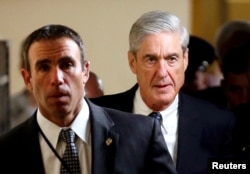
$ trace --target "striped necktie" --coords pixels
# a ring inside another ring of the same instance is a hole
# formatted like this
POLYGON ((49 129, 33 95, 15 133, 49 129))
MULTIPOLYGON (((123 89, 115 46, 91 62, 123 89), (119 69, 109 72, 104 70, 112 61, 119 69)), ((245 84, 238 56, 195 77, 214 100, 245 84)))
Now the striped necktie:
POLYGON ((149 114, 149 116, 154 118, 158 120, 159 120, 160 123, 162 123, 162 114, 161 116, 160 112, 153 112, 149 114))

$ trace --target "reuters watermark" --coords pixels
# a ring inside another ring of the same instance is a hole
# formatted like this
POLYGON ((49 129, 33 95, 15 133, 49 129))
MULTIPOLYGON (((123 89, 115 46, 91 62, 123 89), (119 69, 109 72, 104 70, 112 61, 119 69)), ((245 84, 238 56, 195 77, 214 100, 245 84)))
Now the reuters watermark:
POLYGON ((210 159, 209 162, 209 174, 225 174, 223 173, 232 174, 249 174, 250 172, 250 170, 249 161, 232 159, 231 160, 227 159, 210 159))

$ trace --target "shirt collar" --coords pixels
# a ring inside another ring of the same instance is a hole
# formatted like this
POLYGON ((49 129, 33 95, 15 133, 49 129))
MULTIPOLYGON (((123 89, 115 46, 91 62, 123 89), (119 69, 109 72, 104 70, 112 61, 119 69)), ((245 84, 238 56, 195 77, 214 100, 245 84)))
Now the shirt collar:
MULTIPOLYGON (((133 112, 137 114, 149 115, 149 114, 154 111, 148 107, 143 100, 140 93, 140 88, 138 88, 135 95, 134 101, 134 105, 133 112)), ((160 111, 161 115, 164 117, 168 116, 169 115, 175 111, 176 111, 177 107, 178 107, 179 95, 177 94, 175 98, 173 103, 168 107, 164 110, 160 111)))
POLYGON ((139 86, 135 94, 134 103, 133 113, 139 114, 146 115, 146 116, 152 112, 152 109, 151 109, 146 105, 141 96, 140 92, 140 88, 139 86))
MULTIPOLYGON (((89 109, 88 105, 84 99, 83 100, 83 105, 80 111, 73 122, 72 123, 69 127, 70 128, 74 131, 81 140, 87 143, 91 140, 89 138, 90 134, 90 130, 89 115, 89 109)), ((46 118, 42 115, 39 109, 38 108, 37 115, 37 121, 39 126, 53 147, 56 147, 58 140, 59 134, 62 128, 57 125, 46 118)))

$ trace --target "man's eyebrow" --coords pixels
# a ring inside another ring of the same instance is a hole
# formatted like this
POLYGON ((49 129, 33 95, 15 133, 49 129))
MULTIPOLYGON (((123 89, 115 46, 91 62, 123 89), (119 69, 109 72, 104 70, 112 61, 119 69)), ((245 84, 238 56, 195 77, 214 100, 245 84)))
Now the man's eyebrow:
MULTIPOLYGON (((169 53, 163 57, 170 57, 174 56, 179 57, 179 54, 174 52, 173 53, 169 53)), ((149 53, 148 53, 144 55, 143 58, 152 57, 157 57, 157 55, 149 53)))
POLYGON ((156 57, 156 55, 154 54, 148 53, 144 55, 143 58, 152 57, 156 57))
POLYGON ((38 60, 35 65, 35 67, 37 67, 42 64, 48 63, 52 62, 48 59, 41 59, 43 60, 38 60))
POLYGON ((64 61, 70 60, 74 60, 74 58, 70 56, 65 56, 61 58, 60 57, 59 62, 64 61))
POLYGON ((165 56, 170 57, 174 56, 179 57, 179 54, 174 52, 175 53, 170 53, 165 56))

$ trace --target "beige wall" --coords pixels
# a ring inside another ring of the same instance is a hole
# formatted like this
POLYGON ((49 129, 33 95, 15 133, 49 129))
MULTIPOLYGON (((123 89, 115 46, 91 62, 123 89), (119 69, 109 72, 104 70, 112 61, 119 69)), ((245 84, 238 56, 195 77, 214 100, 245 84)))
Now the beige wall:
POLYGON ((228 2, 228 20, 235 20, 237 19, 250 20, 250 12, 249 14, 250 8, 250 1, 248 0, 227 0, 228 2))
POLYGON ((91 70, 95 71, 104 81, 105 94, 109 94, 122 91, 131 87, 135 82, 135 77, 130 70, 127 62, 128 36, 129 30, 133 22, 143 13, 148 11, 157 9, 170 11, 176 14, 182 20, 184 25, 189 29, 190 13, 190 0, 105 0, 107 1, 97 0, 45 0, 41 1, 37 0, 0 0, 0 39, 8 39, 10 46, 10 93, 13 94, 21 90, 24 86, 21 76, 18 71, 19 55, 19 47, 22 39, 37 28, 50 23, 54 23, 67 25, 73 28, 80 33, 84 40, 86 47, 86 58, 91 61, 91 70))
POLYGON ((214 44, 216 34, 220 26, 229 21, 234 20, 250 20, 250 0, 191 0, 191 3, 192 13, 190 17, 190 26, 192 32, 191 33, 201 37, 205 39, 211 43, 212 44, 214 44))

